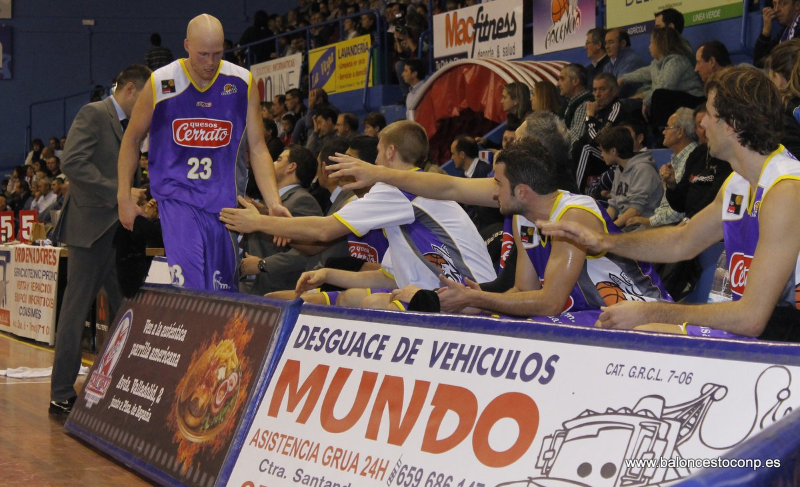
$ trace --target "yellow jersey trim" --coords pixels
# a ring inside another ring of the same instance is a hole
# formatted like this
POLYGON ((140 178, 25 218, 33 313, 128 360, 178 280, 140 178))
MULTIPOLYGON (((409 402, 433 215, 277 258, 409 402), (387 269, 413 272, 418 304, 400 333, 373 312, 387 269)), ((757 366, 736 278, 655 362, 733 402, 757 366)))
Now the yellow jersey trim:
POLYGON ((354 234, 359 237, 363 237, 363 234, 360 233, 356 230, 344 219, 337 213, 334 213, 333 216, 335 218, 344 225, 354 234))
POLYGON ((205 92, 214 84, 218 77, 221 70, 222 65, 222 61, 219 62, 217 69, 211 81, 207 84, 205 88, 201 88, 195 81, 192 77, 185 64, 186 58, 179 60, 181 67, 192 85, 200 92, 205 92))

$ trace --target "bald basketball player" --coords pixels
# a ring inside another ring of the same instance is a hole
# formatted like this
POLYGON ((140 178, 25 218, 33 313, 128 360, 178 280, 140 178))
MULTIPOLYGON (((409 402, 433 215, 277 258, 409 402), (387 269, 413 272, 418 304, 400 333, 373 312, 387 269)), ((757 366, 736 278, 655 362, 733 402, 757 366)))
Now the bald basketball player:
POLYGON ((235 236, 219 221, 220 210, 225 207, 235 207, 237 194, 243 194, 247 179, 243 137, 247 138, 251 162, 258 187, 272 215, 291 216, 280 203, 272 160, 264 141, 258 94, 250 71, 222 60, 224 35, 221 23, 213 16, 202 14, 189 21, 184 45, 189 57, 178 60, 154 72, 150 80, 151 86, 145 90, 134 108, 130 123, 124 135, 119 156, 119 217, 123 226, 130 230, 141 210, 130 202, 130 187, 138 162, 141 143, 149 131, 149 164, 151 191, 158 203, 167 257, 173 285, 196 289, 234 291, 238 289, 238 254, 235 236))

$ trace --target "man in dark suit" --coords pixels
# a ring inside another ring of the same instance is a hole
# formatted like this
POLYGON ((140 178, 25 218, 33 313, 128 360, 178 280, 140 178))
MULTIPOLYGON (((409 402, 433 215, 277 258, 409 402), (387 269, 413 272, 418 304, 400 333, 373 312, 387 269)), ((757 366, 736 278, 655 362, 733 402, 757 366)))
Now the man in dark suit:
MULTIPOLYGON (((295 249, 301 243, 292 241, 291 247, 278 247, 273 241, 273 236, 260 232, 255 232, 247 235, 248 253, 242 261, 241 268, 241 275, 256 275, 250 293, 262 295, 269 292, 293 288, 305 268, 308 257, 295 249)), ((276 181, 282 205, 290 211, 293 216, 322 216, 322 211, 318 203, 308 190, 317 172, 317 160, 309 150, 299 146, 291 146, 282 152, 275 162, 276 181)), ((265 206, 262 211, 267 215, 265 206)))
MULTIPOLYGON (((69 250, 67 283, 58 320, 55 353, 51 383, 51 399, 49 411, 54 414, 69 414, 76 398, 76 392, 73 386, 79 371, 81 359, 81 339, 86 317, 91 304, 101 287, 105 286, 109 301, 110 316, 114 316, 122 299, 115 268, 115 253, 112 240, 118 225, 117 206, 117 162, 123 131, 135 103, 150 77, 150 69, 142 65, 131 65, 119 75, 115 92, 107 99, 84 106, 73 121, 63 153, 62 171, 70 179, 70 186, 55 235, 58 241, 66 244, 69 250)), ((132 190, 132 197, 139 197, 142 190, 132 190)))
MULTIPOLYGON (((464 172, 464 177, 472 179, 486 178, 493 168, 491 164, 479 158, 479 146, 473 137, 466 135, 460 135, 455 139, 451 145, 451 154, 455 167, 464 172)), ((503 221, 503 218, 497 209, 468 205, 462 205, 479 231, 503 221)))

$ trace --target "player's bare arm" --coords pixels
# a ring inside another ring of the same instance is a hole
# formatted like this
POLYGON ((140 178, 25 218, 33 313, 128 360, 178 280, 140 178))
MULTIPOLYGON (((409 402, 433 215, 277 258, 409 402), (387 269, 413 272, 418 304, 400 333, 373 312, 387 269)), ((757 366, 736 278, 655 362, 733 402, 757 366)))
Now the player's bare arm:
POLYGON ((141 145, 149 130, 153 113, 153 102, 152 79, 145 84, 141 94, 135 104, 127 128, 124 133, 119 152, 118 167, 118 208, 120 222, 125 228, 132 231, 134 221, 137 215, 143 215, 142 210, 131 200, 131 189, 135 172, 138 167, 141 145))
POLYGON ((258 90, 251 88, 248 101, 247 124, 247 138, 253 172, 258 187, 273 216, 291 216, 290 212, 282 205, 278 192, 272 157, 269 153, 264 139, 263 124, 260 113, 260 104, 258 98, 258 90))
POLYGON ((330 158, 338 164, 328 166, 331 178, 336 178, 348 176, 356 178, 356 182, 345 185, 342 189, 349 190, 366 187, 378 182, 383 182, 403 190, 429 199, 446 200, 452 200, 463 204, 498 208, 497 202, 493 199, 494 183, 491 178, 458 178, 447 175, 420 171, 402 171, 373 165, 345 155, 338 155, 330 158))
MULTIPOLYGON (((662 303, 623 303, 607 308, 600 318, 599 326, 611 328, 630 328, 647 323, 696 324, 747 336, 759 336, 762 332, 795 266, 775 265, 780 262, 794 262, 800 250, 800 227, 794 222, 795 216, 785 208, 796 208, 800 206, 800 180, 783 180, 770 189, 770 196, 761 207, 759 217, 759 242, 752 260, 747 278, 747 286, 740 300, 732 302, 690 306, 662 303)), ((713 212, 720 213, 721 200, 706 208, 701 214, 713 207, 713 212)), ((687 226, 691 226, 697 219, 697 215, 687 226)))
POLYGON ((321 217, 309 216, 305 217, 283 218, 272 216, 261 215, 255 206, 240 196, 236 199, 243 208, 223 208, 220 214, 220 219, 226 226, 230 230, 241 233, 263 232, 280 237, 301 240, 307 242, 326 242, 343 236, 349 233, 349 229, 333 216, 321 217))

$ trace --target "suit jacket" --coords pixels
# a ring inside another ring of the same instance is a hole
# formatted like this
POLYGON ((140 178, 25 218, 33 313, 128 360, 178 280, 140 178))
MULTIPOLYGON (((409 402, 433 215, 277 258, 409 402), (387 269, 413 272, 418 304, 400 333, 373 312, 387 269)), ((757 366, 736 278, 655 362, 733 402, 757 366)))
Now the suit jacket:
POLYGON ((69 131, 66 146, 62 155, 62 171, 70 179, 70 185, 59 222, 54 235, 57 241, 76 247, 88 248, 109 230, 115 230, 118 223, 117 195, 118 183, 117 163, 123 130, 110 97, 102 101, 91 103, 83 107, 76 116, 69 131))
MULTIPOLYGON (((248 235, 247 242, 250 254, 263 258, 267 258, 267 266, 268 272, 257 274, 252 289, 254 293, 263 294, 274 291, 294 288, 299 277, 305 269, 308 257, 290 247, 277 247, 273 242, 273 237, 264 233, 257 232, 248 235)), ((317 202, 306 189, 298 186, 287 191, 281 198, 282 205, 288 209, 294 217, 303 216, 322 216, 322 212, 317 202)))
POLYGON ((485 161, 479 160, 472 175, 472 178, 486 178, 493 168, 492 165, 485 161))

